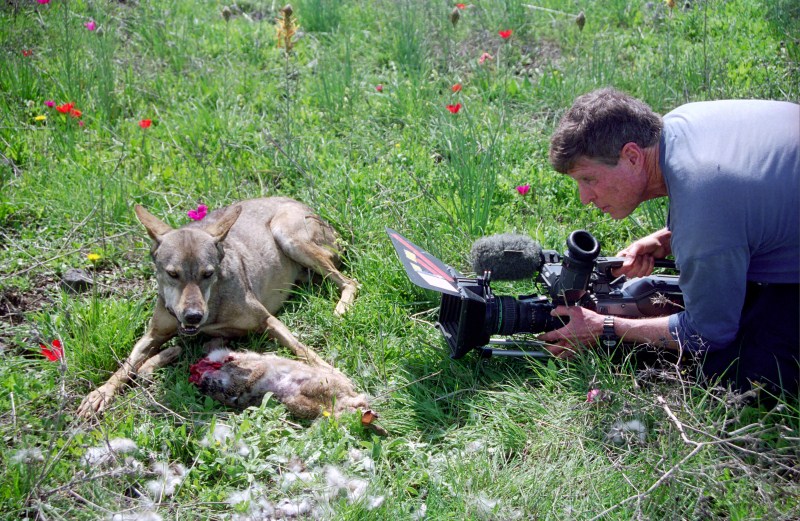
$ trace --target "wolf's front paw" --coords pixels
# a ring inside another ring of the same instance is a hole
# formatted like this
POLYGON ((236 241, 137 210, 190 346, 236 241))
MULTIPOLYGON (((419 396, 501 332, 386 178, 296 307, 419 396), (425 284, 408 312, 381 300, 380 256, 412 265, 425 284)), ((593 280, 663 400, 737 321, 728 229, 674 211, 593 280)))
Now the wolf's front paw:
POLYGON ((115 389, 103 385, 86 396, 77 410, 77 415, 84 419, 90 419, 105 410, 110 403, 115 392, 115 389))

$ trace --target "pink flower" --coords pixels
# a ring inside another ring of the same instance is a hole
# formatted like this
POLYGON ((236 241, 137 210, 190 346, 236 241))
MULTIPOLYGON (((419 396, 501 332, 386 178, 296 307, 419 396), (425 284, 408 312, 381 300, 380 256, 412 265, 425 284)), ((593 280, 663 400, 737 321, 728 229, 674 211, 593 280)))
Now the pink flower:
POLYGON ((493 58, 494 57, 487 52, 484 52, 480 57, 478 61, 479 61, 479 64, 483 64, 486 60, 492 60, 493 58))
POLYGON ((594 388, 590 390, 589 390, 587 394, 587 403, 593 403, 596 399, 601 398, 601 391, 598 389, 594 388))
POLYGON ((48 100, 43 103, 48 107, 51 108, 55 107, 55 102, 51 100, 48 100))
POLYGON ((206 215, 208 211, 207 205, 199 204, 196 210, 188 210, 187 214, 189 218, 195 221, 199 221, 203 219, 206 215))
POLYGON ((457 114, 460 110, 462 106, 460 103, 458 103, 454 105, 448 105, 446 106, 447 110, 454 114, 457 114))
POLYGON ((60 360, 63 356, 63 348, 60 340, 56 339, 51 342, 52 348, 44 344, 40 344, 41 351, 42 355, 51 361, 56 361, 60 360))
POLYGON ((24 57, 28 57, 32 55, 33 53, 33 51, 29 49, 23 49, 21 52, 24 57))
POLYGON ((502 39, 507 39, 511 37, 512 33, 512 29, 507 29, 509 30, 500 30, 498 33, 502 39))
POLYGON ((462 89, 462 85, 459 83, 455 84, 451 87, 452 92, 456 93, 461 91, 462 89))
POLYGON ((377 92, 382 92, 383 90, 383 85, 381 84, 377 84, 375 88, 377 92))
POLYGON ((528 184, 524 184, 526 185, 521 185, 516 187, 516 189, 521 196, 525 196, 526 195, 530 192, 531 188, 532 187, 528 184))
POLYGON ((49 0, 37 0, 38 3, 43 5, 46 4, 47 4, 51 1, 49 0))
POLYGON ((84 25, 88 31, 94 31, 96 28, 96 24, 94 20, 89 20, 88 22, 84 23, 84 25))

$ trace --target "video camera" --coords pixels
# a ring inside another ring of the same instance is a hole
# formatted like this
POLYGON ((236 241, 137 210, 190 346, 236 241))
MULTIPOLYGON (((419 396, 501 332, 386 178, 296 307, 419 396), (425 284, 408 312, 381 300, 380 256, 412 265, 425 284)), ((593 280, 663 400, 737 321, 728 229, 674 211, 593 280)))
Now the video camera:
MULTIPOLYGON (((458 359, 476 348, 484 358, 496 355, 546 357, 542 341, 492 337, 523 333, 541 333, 562 327, 569 318, 552 317, 549 313, 558 305, 580 305, 602 314, 636 318, 668 315, 682 310, 683 300, 676 275, 656 275, 628 280, 625 276, 613 277, 611 270, 622 265, 624 259, 619 257, 600 257, 600 244, 592 234, 584 230, 573 231, 567 239, 563 256, 554 250, 544 250, 528 236, 506 234, 481 238, 473 245, 472 254, 474 269, 478 276, 474 278, 465 277, 395 231, 387 228, 387 232, 411 281, 421 287, 441 293, 442 297, 437 325, 447 342, 451 358, 458 359), (490 286, 493 270, 500 275, 497 279, 512 280, 535 276, 535 282, 543 287, 547 295, 524 295, 517 297, 495 295, 490 286)), ((656 266, 675 269, 673 261, 656 261, 656 266)))

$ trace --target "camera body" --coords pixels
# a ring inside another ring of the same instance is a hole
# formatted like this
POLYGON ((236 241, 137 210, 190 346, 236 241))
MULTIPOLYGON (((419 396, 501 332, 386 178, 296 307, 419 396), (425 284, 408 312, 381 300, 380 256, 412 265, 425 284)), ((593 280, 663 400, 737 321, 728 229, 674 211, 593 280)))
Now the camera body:
MULTIPOLYGON (((411 280, 420 286, 443 293, 437 325, 446 340, 452 358, 457 359, 476 349, 484 356, 500 355, 513 356, 546 356, 541 342, 534 340, 496 338, 524 333, 537 334, 562 327, 567 319, 551 316, 550 312, 558 305, 580 305, 602 314, 637 318, 668 315, 682 310, 683 300, 676 275, 654 275, 630 280, 612 275, 611 270, 622 265, 624 258, 599 256, 600 244, 589 232, 582 230, 573 231, 566 240, 567 248, 563 255, 553 250, 541 250, 541 264, 535 279, 544 291, 542 295, 523 295, 518 297, 495 295, 491 288, 491 271, 486 271, 474 278, 464 277, 392 230, 387 230, 411 280), (491 346, 502 345, 503 350, 491 346), (526 348, 539 348, 532 352, 526 348)), ((657 266, 675 268, 671 261, 658 261, 657 266)))

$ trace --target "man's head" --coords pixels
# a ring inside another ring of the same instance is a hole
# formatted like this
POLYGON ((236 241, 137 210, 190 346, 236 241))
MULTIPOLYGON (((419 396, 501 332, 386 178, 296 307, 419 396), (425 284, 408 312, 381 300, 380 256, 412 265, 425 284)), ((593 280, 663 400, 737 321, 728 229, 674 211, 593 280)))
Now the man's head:
POLYGON ((612 166, 617 163, 623 146, 631 141, 643 149, 655 145, 658 141, 663 126, 661 118, 645 103, 613 88, 603 88, 578 97, 561 120, 551 139, 549 158, 554 169, 561 173, 567 173, 582 156, 612 166))
POLYGON ((562 118, 551 140, 550 161, 555 169, 572 177, 578 184, 582 204, 593 204, 616 219, 621 219, 630 214, 640 203, 657 195, 653 190, 655 155, 655 147, 658 143, 662 128, 662 118, 643 102, 612 88, 603 88, 578 97, 572 106, 562 118))

